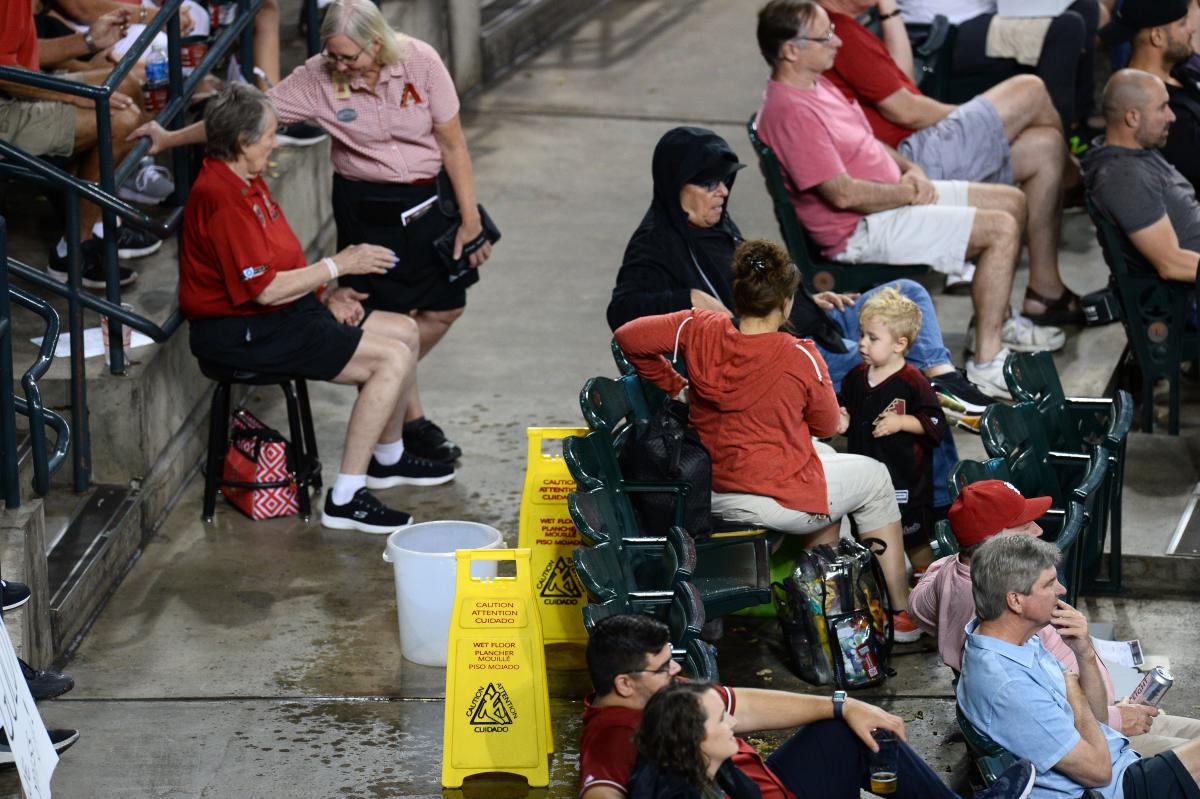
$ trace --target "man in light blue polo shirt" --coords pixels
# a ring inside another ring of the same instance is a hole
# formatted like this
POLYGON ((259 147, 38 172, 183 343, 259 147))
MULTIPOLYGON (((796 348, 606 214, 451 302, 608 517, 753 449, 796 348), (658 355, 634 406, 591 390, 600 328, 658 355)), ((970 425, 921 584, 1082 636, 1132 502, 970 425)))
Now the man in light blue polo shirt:
POLYGON ((1025 536, 996 536, 981 545, 972 562, 973 593, 978 617, 969 623, 957 699, 964 715, 976 729, 1016 756, 1030 759, 1038 772, 1031 799, 1076 799, 1088 788, 1095 788, 1104 799, 1200 799, 1196 776, 1200 771, 1200 740, 1144 760, 1129 744, 1128 739, 1096 719, 1106 717, 1106 693, 1083 615, 1057 598, 1065 592, 1055 573, 1060 551, 1053 544, 1025 536), (1079 676, 1063 671, 1057 660, 1044 649, 1037 632, 1051 623, 1075 653, 1079 664, 1079 676))

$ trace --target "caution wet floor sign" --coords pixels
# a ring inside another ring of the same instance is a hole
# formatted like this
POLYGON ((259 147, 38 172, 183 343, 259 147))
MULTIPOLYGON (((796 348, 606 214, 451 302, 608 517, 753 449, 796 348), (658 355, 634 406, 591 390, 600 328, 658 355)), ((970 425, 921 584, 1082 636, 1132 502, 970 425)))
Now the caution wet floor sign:
POLYGON ((587 596, 574 570, 572 552, 580 543, 578 532, 568 512, 567 497, 576 487, 561 454, 561 440, 569 436, 582 436, 588 432, 586 428, 530 427, 528 431, 527 468, 520 512, 518 546, 530 549, 532 577, 545 643, 571 642, 586 643, 587 635, 582 622, 582 607, 587 603, 587 596))
POLYGON ((458 550, 455 608, 450 624, 446 688, 442 785, 458 788, 470 774, 499 771, 525 776, 530 786, 548 786, 548 756, 552 748, 543 640, 531 582, 530 553, 527 549, 508 550, 458 550), (470 564, 478 560, 515 561, 516 576, 482 580, 471 577, 470 564))

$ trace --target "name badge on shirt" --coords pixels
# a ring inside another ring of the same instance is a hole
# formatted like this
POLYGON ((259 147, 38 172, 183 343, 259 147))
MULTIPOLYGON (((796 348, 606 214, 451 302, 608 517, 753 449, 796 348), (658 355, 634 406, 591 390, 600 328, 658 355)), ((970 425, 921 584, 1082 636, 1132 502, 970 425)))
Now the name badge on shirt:
POLYGON ((241 272, 241 278, 243 281, 247 281, 262 275, 267 271, 267 265, 259 265, 244 268, 241 272))
POLYGON ((337 120, 346 123, 353 122, 357 117, 357 111, 353 108, 343 108, 336 113, 337 120))

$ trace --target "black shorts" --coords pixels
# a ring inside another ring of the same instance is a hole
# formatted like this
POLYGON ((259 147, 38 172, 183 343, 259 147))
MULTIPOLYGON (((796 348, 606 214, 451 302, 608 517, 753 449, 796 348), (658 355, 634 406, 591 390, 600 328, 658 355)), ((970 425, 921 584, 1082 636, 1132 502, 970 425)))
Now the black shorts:
POLYGON ((466 305, 466 286, 478 280, 478 271, 451 285, 432 244, 456 222, 442 214, 435 203, 429 211, 406 226, 401 224, 401 213, 436 195, 436 184, 383 184, 351 180, 334 174, 333 205, 338 234, 337 250, 354 244, 367 243, 388 247, 398 255, 399 263, 384 275, 358 275, 339 278, 339 284, 370 295, 363 305, 378 310, 405 313, 415 310, 454 310, 466 305))
POLYGON ((1168 751, 1155 756, 1138 760, 1129 766, 1123 774, 1122 781, 1123 792, 1126 799, 1200 799, 1200 788, 1174 752, 1168 751))
POLYGON ((296 376, 314 380, 331 380, 343 370, 357 349, 363 333, 362 328, 339 323, 313 293, 272 313, 250 316, 231 316, 189 321, 189 343, 195 357, 245 371, 296 376))
POLYGON ((906 550, 923 545, 929 545, 933 531, 934 517, 933 508, 928 505, 911 506, 907 504, 900 505, 903 543, 906 550))

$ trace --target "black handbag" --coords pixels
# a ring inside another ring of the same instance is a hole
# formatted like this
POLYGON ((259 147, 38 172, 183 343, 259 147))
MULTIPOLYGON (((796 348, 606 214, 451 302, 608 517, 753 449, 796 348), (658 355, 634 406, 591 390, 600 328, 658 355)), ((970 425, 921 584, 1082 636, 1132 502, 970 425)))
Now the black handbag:
POLYGON ((487 243, 496 243, 501 239, 501 233, 481 204, 477 206, 480 215, 482 230, 479 236, 464 245, 459 258, 455 260, 453 256, 454 244, 461 222, 461 215, 455 194, 447 172, 443 168, 437 175, 438 207, 443 215, 456 221, 447 231, 433 241, 433 245, 435 252, 446 271, 449 282, 453 284, 471 285, 479 280, 478 270, 469 266, 468 257, 487 243))
MULTIPOLYGON (((696 431, 687 425, 688 411, 686 404, 667 397, 651 418, 645 430, 627 446, 622 471, 630 480, 656 482, 686 482, 691 486, 685 500, 684 527, 695 539, 712 533, 711 500, 711 460, 696 431)), ((629 496, 643 523, 645 532, 659 535, 675 524, 676 495, 669 493, 647 492, 629 492, 629 496)))

